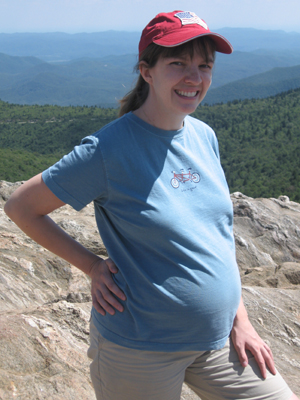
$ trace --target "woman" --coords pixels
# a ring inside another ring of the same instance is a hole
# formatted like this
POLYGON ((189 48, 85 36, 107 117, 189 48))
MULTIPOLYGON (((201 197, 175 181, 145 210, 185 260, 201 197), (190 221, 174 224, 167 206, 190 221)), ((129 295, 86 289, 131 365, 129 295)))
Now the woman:
POLYGON ((144 29, 139 46, 139 78, 134 90, 121 101, 120 118, 93 135, 83 139, 81 145, 55 165, 21 186, 6 204, 5 211, 28 235, 45 247, 91 276, 93 305, 91 327, 91 344, 88 354, 92 359, 91 374, 97 398, 102 400, 179 399, 184 380, 202 399, 297 399, 276 371, 270 349, 259 337, 249 322, 241 297, 240 281, 236 262, 232 229, 233 215, 229 192, 219 158, 218 145, 214 132, 205 124, 188 116, 204 98, 211 83, 215 52, 232 53, 232 47, 226 39, 210 31, 205 22, 191 12, 176 11, 157 15, 144 29), (93 200, 98 228, 109 255, 108 260, 103 260, 88 251, 57 227, 47 214, 67 203, 79 210, 93 200))

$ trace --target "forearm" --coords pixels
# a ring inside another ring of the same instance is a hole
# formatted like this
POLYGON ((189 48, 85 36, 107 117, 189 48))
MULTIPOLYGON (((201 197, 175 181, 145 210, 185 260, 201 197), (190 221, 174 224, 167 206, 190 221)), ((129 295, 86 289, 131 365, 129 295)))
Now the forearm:
POLYGON ((51 219, 48 214, 65 204, 50 191, 42 180, 41 173, 26 182, 15 191, 5 205, 4 210, 9 217, 30 237, 35 241, 44 247, 77 267, 89 275, 92 264, 99 258, 74 240, 51 219))
POLYGON ((5 205, 4 210, 9 217, 30 237, 39 244, 78 268, 91 277, 91 289, 93 305, 97 311, 103 315, 107 312, 113 315, 116 309, 122 312, 124 308, 116 298, 117 297, 124 301, 126 300, 126 296, 114 282, 112 275, 118 272, 118 269, 110 258, 103 260, 88 250, 79 243, 73 239, 63 230, 47 215, 66 204, 53 194, 43 182, 41 173, 26 182, 15 191, 5 205))
POLYGON ((241 296, 240 303, 238 309, 236 313, 235 320, 235 322, 237 322, 241 320, 246 320, 248 319, 248 315, 245 307, 243 302, 243 298, 241 296))
POLYGON ((34 218, 22 217, 24 218, 14 218, 14 222, 31 238, 36 242, 45 248, 78 268, 90 276, 90 271, 92 264, 100 258, 98 257, 72 238, 62 229, 48 216, 39 216, 34 218))

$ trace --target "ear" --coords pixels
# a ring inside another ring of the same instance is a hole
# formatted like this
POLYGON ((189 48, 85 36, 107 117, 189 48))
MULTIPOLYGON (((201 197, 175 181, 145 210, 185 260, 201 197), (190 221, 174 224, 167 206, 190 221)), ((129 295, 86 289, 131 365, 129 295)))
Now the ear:
POLYGON ((139 64, 139 70, 141 75, 145 81, 149 84, 151 84, 152 81, 151 70, 149 67, 148 63, 145 61, 141 61, 139 64))

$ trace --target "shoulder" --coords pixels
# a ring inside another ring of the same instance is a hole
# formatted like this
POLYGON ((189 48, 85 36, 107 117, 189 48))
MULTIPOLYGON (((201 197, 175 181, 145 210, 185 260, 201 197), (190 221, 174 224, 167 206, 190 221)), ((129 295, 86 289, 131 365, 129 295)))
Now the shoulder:
POLYGON ((109 136, 113 133, 119 133, 126 129, 130 124, 130 120, 129 116, 126 114, 109 123, 91 135, 96 138, 100 138, 104 137, 109 136))
POLYGON ((202 145, 204 145, 212 148, 214 152, 217 156, 219 159, 219 147, 217 138, 215 133, 213 129, 208 125, 202 121, 198 119, 188 116, 185 118, 186 126, 189 135, 197 138, 198 141, 201 141, 202 145))
POLYGON ((188 115, 185 119, 186 122, 195 127, 196 127, 213 131, 213 129, 208 125, 204 122, 198 119, 188 115))
POLYGON ((199 133, 204 133, 209 136, 207 137, 211 137, 215 138, 216 135, 215 134, 214 130, 208 125, 202 121, 193 117, 189 116, 188 115, 185 119, 185 121, 188 130, 194 130, 199 133))

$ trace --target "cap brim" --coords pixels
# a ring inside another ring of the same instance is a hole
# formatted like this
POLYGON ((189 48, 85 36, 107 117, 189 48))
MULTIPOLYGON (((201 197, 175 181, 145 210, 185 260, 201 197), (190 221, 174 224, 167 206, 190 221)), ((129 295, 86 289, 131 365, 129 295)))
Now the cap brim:
POLYGON ((169 33, 171 34, 166 35, 162 38, 153 40, 153 42, 159 45, 166 47, 174 47, 185 43, 199 37, 208 36, 212 38, 216 45, 216 51, 226 54, 230 54, 233 52, 233 48, 229 41, 222 36, 216 33, 211 32, 207 32, 196 35, 182 35, 182 31, 179 35, 178 32, 169 33))

